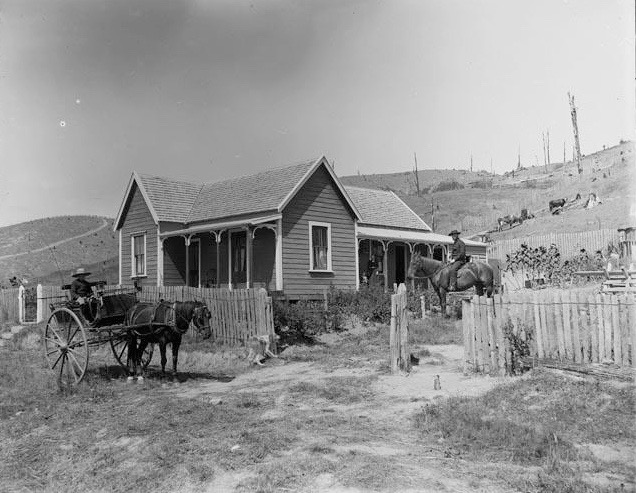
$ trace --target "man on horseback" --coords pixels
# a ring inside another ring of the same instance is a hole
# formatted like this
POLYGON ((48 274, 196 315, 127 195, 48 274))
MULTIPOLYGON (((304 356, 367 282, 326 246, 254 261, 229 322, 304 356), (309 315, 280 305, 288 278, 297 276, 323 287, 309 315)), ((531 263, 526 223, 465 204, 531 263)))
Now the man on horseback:
POLYGON ((449 287, 449 291, 457 291, 457 272, 463 265, 467 263, 465 243, 459 239, 460 232, 455 229, 448 234, 452 237, 454 242, 451 251, 451 255, 453 262, 449 267, 450 280, 449 287))

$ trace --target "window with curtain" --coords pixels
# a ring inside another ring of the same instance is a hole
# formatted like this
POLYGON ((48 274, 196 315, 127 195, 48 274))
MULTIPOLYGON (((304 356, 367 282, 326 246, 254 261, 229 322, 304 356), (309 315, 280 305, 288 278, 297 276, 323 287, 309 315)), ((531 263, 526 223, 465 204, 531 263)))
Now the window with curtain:
POLYGON ((332 270, 331 259, 331 237, 330 224, 322 223, 310 223, 310 255, 311 259, 310 266, 310 270, 321 270, 328 271, 332 270))
POLYGON ((134 277, 146 275, 146 233, 143 234, 133 235, 132 240, 132 248, 133 252, 132 265, 132 276, 134 277))

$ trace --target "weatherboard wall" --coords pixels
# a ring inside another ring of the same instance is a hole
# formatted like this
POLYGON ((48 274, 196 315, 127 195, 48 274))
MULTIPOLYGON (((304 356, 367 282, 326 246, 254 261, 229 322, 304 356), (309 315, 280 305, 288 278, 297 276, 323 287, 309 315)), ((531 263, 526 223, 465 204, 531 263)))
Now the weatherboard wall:
POLYGON ((287 205, 283 212, 283 290, 288 297, 296 298, 320 294, 331 286, 342 289, 356 289, 356 244, 353 214, 328 173, 323 167, 319 167, 287 205), (323 222, 331 224, 332 252, 332 272, 310 272, 309 239, 309 221, 323 222))
POLYGON ((154 221, 151 213, 137 185, 133 184, 128 205, 125 211, 121 229, 122 233, 121 237, 120 254, 122 264, 121 275, 121 284, 126 285, 133 284, 132 273, 131 246, 133 234, 146 233, 146 276, 139 279, 139 282, 143 285, 156 285, 157 281, 157 226, 154 221))

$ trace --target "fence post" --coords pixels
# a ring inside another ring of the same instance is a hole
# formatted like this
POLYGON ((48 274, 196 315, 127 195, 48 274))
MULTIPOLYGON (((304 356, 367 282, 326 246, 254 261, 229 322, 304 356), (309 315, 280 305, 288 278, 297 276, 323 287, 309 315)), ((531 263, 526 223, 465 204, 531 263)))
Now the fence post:
POLYGON ((20 285, 18 291, 18 322, 20 323, 24 323, 25 315, 25 290, 24 286, 20 285))
POLYGON ((401 283, 398 289, 398 294, 401 296, 400 301, 400 347, 401 369, 406 372, 410 372, 411 368, 410 355, 408 343, 408 326, 407 303, 407 290, 405 284, 401 283))
POLYGON ((43 286, 40 284, 38 284, 36 290, 37 309, 36 314, 36 322, 39 323, 43 321, 44 317, 44 309, 43 290, 43 286))
POLYGON ((410 369, 410 355, 408 352, 408 322, 406 314, 406 287, 402 283, 398 289, 397 294, 391 295, 391 314, 390 337, 390 364, 392 373, 396 374, 401 370, 408 372, 410 369))
POLYGON ((474 324, 472 318, 469 314, 471 313, 470 303, 471 303, 469 298, 464 298, 462 301, 462 326, 463 330, 464 352, 463 372, 466 376, 470 370, 471 356, 472 352, 471 339, 472 334, 471 329, 474 324))

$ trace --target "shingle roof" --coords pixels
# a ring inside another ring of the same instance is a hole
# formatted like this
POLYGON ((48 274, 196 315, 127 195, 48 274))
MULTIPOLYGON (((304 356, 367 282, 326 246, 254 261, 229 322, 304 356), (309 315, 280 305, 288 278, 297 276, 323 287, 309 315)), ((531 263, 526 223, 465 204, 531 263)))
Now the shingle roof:
POLYGON ((138 174, 141 183, 157 215, 158 221, 164 221, 185 223, 198 195, 199 195, 203 185, 180 181, 144 174, 138 174))
POLYGON ((392 192, 374 189, 369 189, 347 186, 344 187, 361 216, 361 223, 371 225, 422 230, 427 231, 432 230, 423 220, 392 192))
POLYGON ((273 169, 252 175, 204 185, 198 198, 194 204, 187 219, 187 223, 209 220, 213 220, 231 216, 271 210, 276 210, 285 199, 295 188, 308 171, 313 167, 318 160, 314 159, 283 168, 273 169))
POLYGON ((220 219, 238 215, 277 210, 299 185, 308 172, 324 159, 312 159, 281 168, 272 169, 252 175, 213 183, 202 184, 175 180, 151 175, 134 173, 133 177, 137 178, 156 220, 186 224, 220 219))

